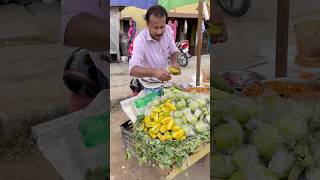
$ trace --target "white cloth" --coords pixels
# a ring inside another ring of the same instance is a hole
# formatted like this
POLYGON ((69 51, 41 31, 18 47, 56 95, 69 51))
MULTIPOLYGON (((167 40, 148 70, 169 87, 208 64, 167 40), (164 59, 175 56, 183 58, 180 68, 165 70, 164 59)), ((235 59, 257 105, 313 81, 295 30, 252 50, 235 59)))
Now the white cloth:
POLYGON ((120 56, 119 45, 119 41, 120 23, 120 15, 119 8, 117 7, 111 7, 110 12, 110 54, 117 54, 118 59, 120 56))
POLYGON ((184 25, 184 29, 183 30, 184 34, 187 34, 188 27, 187 20, 185 18, 184 25))
POLYGON ((203 2, 203 16, 205 20, 209 20, 210 17, 209 16, 208 7, 206 2, 203 2))

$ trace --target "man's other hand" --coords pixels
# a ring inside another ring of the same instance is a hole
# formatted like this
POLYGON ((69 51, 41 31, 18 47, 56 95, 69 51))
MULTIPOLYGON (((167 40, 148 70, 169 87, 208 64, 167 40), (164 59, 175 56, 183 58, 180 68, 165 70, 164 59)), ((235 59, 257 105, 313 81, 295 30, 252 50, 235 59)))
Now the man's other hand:
POLYGON ((219 42, 221 43, 225 42, 228 38, 226 25, 224 21, 222 24, 222 31, 220 37, 218 39, 219 42))
POLYGON ((181 68, 180 65, 177 61, 173 61, 172 63, 171 61, 171 66, 177 68, 180 72, 181 68))
POLYGON ((171 75, 170 74, 167 70, 161 69, 155 69, 153 73, 153 76, 162 81, 167 81, 171 79, 171 75))
POLYGON ((219 18, 220 19, 216 19, 213 23, 210 24, 211 28, 211 33, 210 31, 211 36, 211 40, 213 44, 220 43, 221 43, 225 42, 228 38, 226 25, 224 20, 219 18), (219 32, 214 32, 218 29, 220 29, 219 32))
POLYGON ((213 3, 212 6, 211 10, 210 23, 210 31, 211 39, 210 39, 213 44, 225 42, 228 38, 227 32, 226 23, 224 19, 221 14, 222 14, 218 8, 217 9, 216 3, 213 3), (219 32, 214 32, 217 31, 219 32))

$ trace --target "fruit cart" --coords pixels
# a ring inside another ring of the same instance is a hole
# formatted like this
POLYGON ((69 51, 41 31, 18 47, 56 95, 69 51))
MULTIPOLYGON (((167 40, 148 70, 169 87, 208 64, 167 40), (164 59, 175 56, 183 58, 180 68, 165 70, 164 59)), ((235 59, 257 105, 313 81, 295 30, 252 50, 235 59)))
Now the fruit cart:
POLYGON ((184 171, 202 158, 210 152, 210 129, 209 125, 210 119, 209 113, 210 109, 209 94, 209 88, 201 87, 187 87, 184 91, 176 85, 174 86, 163 88, 164 94, 160 96, 154 96, 152 100, 147 99, 152 97, 152 93, 146 94, 142 91, 138 96, 122 101, 121 104, 122 108, 131 120, 128 121, 121 125, 121 134, 123 139, 124 149, 127 153, 127 157, 132 156, 138 159, 143 164, 158 168, 163 175, 163 179, 171 180, 177 175, 184 171), (141 100, 150 100, 142 110, 136 109, 137 102, 141 102, 141 100), (183 120, 183 116, 191 117, 183 120), (193 96, 197 96, 198 102, 193 96))

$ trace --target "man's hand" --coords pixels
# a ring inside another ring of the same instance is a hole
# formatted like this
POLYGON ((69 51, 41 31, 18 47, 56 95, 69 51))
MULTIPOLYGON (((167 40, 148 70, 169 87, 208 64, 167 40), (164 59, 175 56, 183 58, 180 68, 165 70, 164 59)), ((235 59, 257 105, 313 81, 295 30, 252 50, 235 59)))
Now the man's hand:
POLYGON ((176 68, 180 70, 181 70, 180 65, 177 61, 173 61, 172 63, 171 61, 171 66, 176 68))
POLYGON ((216 32, 210 32, 211 34, 211 39, 212 43, 216 44, 217 42, 221 43, 225 42, 228 38, 226 24, 223 17, 222 18, 221 14, 218 9, 215 3, 213 3, 212 6, 212 12, 211 10, 212 15, 210 17, 210 26, 213 26, 209 28, 214 31, 216 30, 213 30, 217 28, 221 30, 220 31, 219 34, 216 34, 216 32))
POLYGON ((70 45, 79 47, 92 51, 99 52, 103 52, 109 50, 109 36, 107 28, 107 21, 104 20, 89 14, 84 13, 80 13, 72 18, 68 24, 65 34, 65 42, 70 45))
POLYGON ((167 70, 161 69, 154 69, 153 74, 153 76, 162 81, 167 81, 171 79, 171 75, 170 74, 167 70))
POLYGON ((226 41, 228 38, 226 25, 224 21, 223 20, 222 26, 222 30, 221 34, 218 39, 218 42, 222 43, 226 41))
POLYGON ((146 68, 137 66, 135 66, 131 69, 130 74, 131 76, 140 77, 138 78, 149 77, 154 77, 162 81, 167 81, 171 79, 171 75, 170 74, 167 70, 161 69, 146 68))
POLYGON ((171 67, 172 66, 180 70, 181 70, 180 66, 178 62, 179 57, 180 53, 180 51, 176 52, 175 53, 171 55, 170 59, 171 63, 171 67))
POLYGON ((218 18, 218 19, 213 20, 213 22, 211 22, 210 26, 212 26, 211 30, 213 30, 209 33, 211 33, 211 39, 214 44, 219 43, 217 42, 221 43, 225 42, 228 38, 227 34, 227 30, 226 25, 223 19, 218 18), (220 32, 215 32, 215 31, 219 31, 220 32))

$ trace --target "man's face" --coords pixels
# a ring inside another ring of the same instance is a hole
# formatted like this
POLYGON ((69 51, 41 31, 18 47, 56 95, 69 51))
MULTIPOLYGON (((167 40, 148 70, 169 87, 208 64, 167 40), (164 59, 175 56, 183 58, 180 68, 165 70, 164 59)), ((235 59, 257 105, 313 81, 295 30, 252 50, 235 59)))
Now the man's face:
POLYGON ((163 17, 155 16, 152 14, 149 18, 149 23, 147 23, 148 28, 151 36, 156 40, 159 40, 161 38, 165 31, 166 22, 166 18, 165 16, 163 17))

